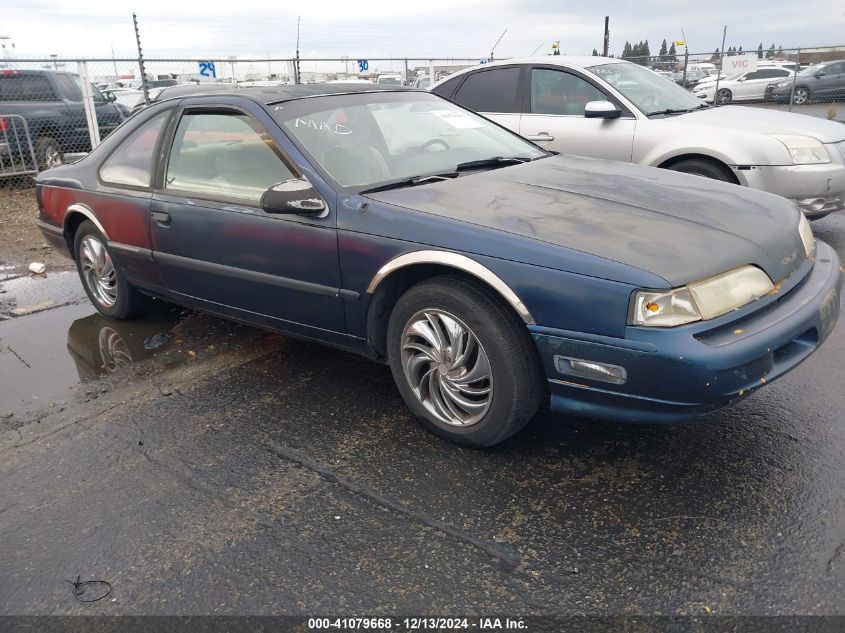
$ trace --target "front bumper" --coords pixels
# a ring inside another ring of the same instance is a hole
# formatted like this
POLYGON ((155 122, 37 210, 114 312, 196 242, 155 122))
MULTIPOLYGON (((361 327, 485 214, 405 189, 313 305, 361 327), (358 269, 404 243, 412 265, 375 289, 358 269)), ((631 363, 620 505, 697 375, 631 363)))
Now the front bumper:
POLYGON ((807 263, 808 272, 801 278, 785 280, 778 291, 750 306, 714 320, 673 328, 628 327, 624 339, 567 332, 536 326, 530 328, 547 372, 552 411, 584 416, 625 421, 674 422, 710 412, 733 403, 793 369, 817 349, 829 335, 838 319, 842 284, 842 271, 837 253, 824 242, 817 242, 815 261, 807 263), (625 367, 627 381, 620 385, 563 375, 555 367, 556 355, 625 367))
POLYGON ((832 162, 826 164, 775 166, 752 166, 736 167, 732 170, 743 185, 785 197, 794 201, 809 219, 818 219, 831 213, 845 209, 845 163, 836 161, 845 159, 839 156, 837 144, 826 144, 832 162))

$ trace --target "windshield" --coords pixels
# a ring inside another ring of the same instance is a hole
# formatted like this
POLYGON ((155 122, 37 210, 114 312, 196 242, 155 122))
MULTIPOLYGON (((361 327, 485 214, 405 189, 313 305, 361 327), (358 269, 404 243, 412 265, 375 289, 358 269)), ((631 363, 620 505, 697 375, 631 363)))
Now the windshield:
POLYGON ((611 63, 586 68, 587 70, 607 82, 621 93, 646 115, 661 113, 667 111, 688 111, 702 106, 701 100, 674 83, 666 82, 647 69, 633 63, 611 63))
POLYGON ((811 66, 799 71, 797 76, 805 76, 805 77, 814 75, 820 71, 826 68, 826 64, 816 64, 818 65, 811 66))
POLYGON ((267 107, 288 134, 330 178, 343 188, 367 189, 395 181, 442 173, 454 174, 460 164, 497 158, 514 158, 535 159, 549 154, 512 133, 435 95, 417 92, 374 92, 303 99, 267 107))

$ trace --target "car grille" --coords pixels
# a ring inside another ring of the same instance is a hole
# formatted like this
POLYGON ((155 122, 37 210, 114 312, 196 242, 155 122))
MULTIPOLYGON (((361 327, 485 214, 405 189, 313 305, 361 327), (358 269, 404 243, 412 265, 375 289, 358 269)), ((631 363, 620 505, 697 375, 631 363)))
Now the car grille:
POLYGON ((839 142, 834 144, 834 145, 837 149, 838 150, 843 163, 845 164, 845 141, 841 141, 839 142))

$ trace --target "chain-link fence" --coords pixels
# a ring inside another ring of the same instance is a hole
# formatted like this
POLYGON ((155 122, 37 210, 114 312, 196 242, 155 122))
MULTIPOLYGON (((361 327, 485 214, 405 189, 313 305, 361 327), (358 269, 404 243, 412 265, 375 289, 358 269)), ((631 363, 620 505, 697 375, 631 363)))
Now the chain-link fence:
POLYGON ((227 57, 214 60, 182 59, 98 59, 82 60, 60 59, 5 59, 0 65, 0 177, 31 173, 72 160, 89 151, 134 112, 157 100, 197 92, 238 89, 243 87, 352 81, 426 88, 449 73, 481 62, 476 58, 407 58, 243 59, 227 57))
POLYGON ((704 101, 718 105, 739 104, 779 109, 845 122, 845 46, 796 49, 760 49, 753 51, 731 50, 724 52, 717 50, 709 54, 682 54, 642 57, 626 56, 622 58, 647 67, 689 90, 704 101))
MULTIPOLYGON (((142 64, 138 59, 5 59, 0 66, 0 176, 32 173, 70 160, 90 150, 135 111, 150 102, 197 91, 230 90, 245 87, 349 81, 411 86, 424 88, 458 70, 485 62, 476 58, 394 58, 246 59, 228 57, 221 59, 145 59, 142 64)), ((703 100, 718 105, 740 103, 792 111, 845 122, 845 46, 808 49, 784 49, 745 53, 737 51, 624 58, 647 67, 686 88, 703 100)))

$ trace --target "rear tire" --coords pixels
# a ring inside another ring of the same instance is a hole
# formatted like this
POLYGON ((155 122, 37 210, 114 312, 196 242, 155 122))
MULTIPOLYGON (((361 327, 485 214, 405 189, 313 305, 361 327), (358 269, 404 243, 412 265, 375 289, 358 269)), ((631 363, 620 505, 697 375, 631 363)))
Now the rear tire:
POLYGON ((419 283, 400 297, 391 314, 387 334, 387 355, 395 382, 408 407, 429 430, 456 443, 477 447, 488 447, 501 442, 516 433, 534 416, 546 391, 545 378, 536 349, 524 325, 501 299, 487 287, 459 276, 441 276, 419 283))
POLYGON ((100 313, 109 318, 122 320, 131 318, 139 314, 147 303, 147 298, 139 293, 126 279, 121 270, 115 266, 104 237, 91 221, 86 220, 80 224, 74 236, 74 246, 73 253, 82 284, 91 302, 100 313))
POLYGON ((36 156, 39 170, 44 170, 59 166, 64 164, 63 154, 60 146, 56 140, 48 136, 43 136, 38 138, 35 145, 36 156))
POLYGON ((725 182, 736 183, 729 169, 713 161, 709 161, 705 159, 691 158, 683 159, 669 166, 668 169, 680 172, 704 177, 725 182))

